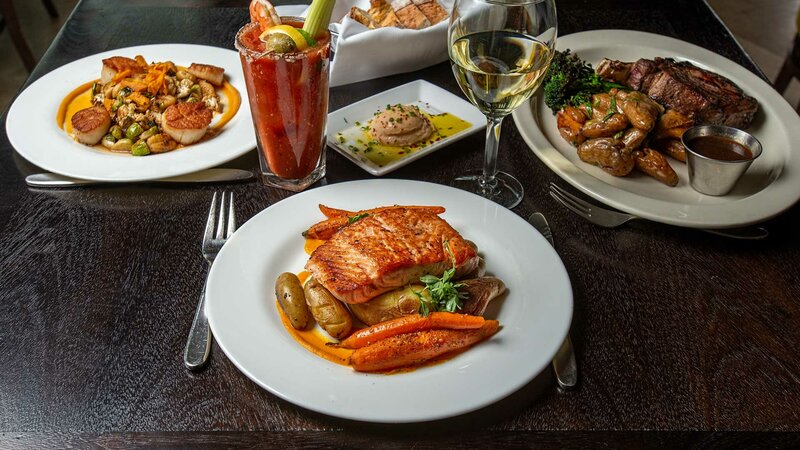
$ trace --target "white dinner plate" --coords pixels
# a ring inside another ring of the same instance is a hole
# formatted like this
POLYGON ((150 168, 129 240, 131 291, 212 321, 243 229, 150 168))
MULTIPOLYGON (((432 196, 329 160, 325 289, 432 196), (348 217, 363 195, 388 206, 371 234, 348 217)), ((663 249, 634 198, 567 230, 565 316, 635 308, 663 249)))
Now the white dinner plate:
POLYGON ((634 61, 640 58, 667 57, 688 61, 729 78, 759 102, 759 110, 749 130, 763 145, 763 154, 752 165, 730 194, 718 197, 701 194, 689 187, 686 165, 671 159, 670 163, 681 179, 676 187, 669 187, 643 174, 635 172, 625 177, 615 177, 579 159, 575 149, 560 137, 554 117, 540 95, 515 111, 513 117, 521 135, 539 159, 564 180, 593 198, 624 211, 652 220, 674 225, 699 228, 724 228, 748 225, 774 217, 792 206, 800 197, 800 159, 795 148, 800 142, 800 121, 793 109, 773 88, 753 73, 730 60, 703 48, 665 36, 640 32, 617 30, 598 30, 572 34, 559 38, 556 48, 563 50, 568 48, 595 67, 604 57, 625 61, 634 61))
POLYGON ((372 175, 381 176, 404 166, 441 148, 479 131, 484 130, 486 118, 480 111, 467 101, 433 84, 423 80, 417 80, 380 93, 352 104, 328 114, 327 130, 328 144, 351 161, 372 175), (383 166, 379 166, 359 153, 353 152, 346 143, 342 144, 336 139, 337 133, 350 128, 357 122, 366 124, 376 112, 383 110, 386 106, 396 104, 416 105, 425 112, 431 114, 450 113, 471 124, 468 128, 429 145, 403 158, 391 162, 383 166))
POLYGON ((86 57, 58 68, 38 79, 21 93, 10 108, 7 118, 7 131, 10 142, 19 154, 32 163, 49 171, 77 178, 114 182, 144 181, 181 175, 216 166, 238 157, 255 148, 255 136, 241 63, 237 52, 215 47, 184 44, 156 44, 118 49, 86 57), (224 68, 227 81, 240 92, 241 102, 239 110, 215 138, 167 153, 136 157, 93 148, 76 142, 56 124, 56 113, 63 99, 78 86, 99 78, 103 59, 113 56, 132 57, 141 54, 147 61, 172 61, 179 65, 187 66, 194 62, 214 65, 224 68))
POLYGON ((441 185, 404 180, 382 179, 333 184, 301 193, 273 205, 249 220, 230 238, 215 260, 208 279, 206 309, 215 340, 233 363, 250 379, 279 397, 310 410, 347 419, 394 423, 427 421, 467 413, 492 403, 518 390, 547 367, 568 332, 573 308, 571 286, 565 268, 555 251, 535 229, 514 213, 474 194, 441 185), (487 315, 499 320, 502 328, 493 338, 443 363, 391 375, 357 373, 350 368, 324 360, 299 345, 284 329, 275 306, 274 281, 281 272, 300 272, 308 258, 303 249, 302 231, 324 218, 317 208, 320 203, 339 208, 355 210, 394 204, 441 205, 448 209, 442 216, 466 238, 475 241, 486 260, 487 273, 500 277, 508 286, 508 293, 490 304, 487 315))

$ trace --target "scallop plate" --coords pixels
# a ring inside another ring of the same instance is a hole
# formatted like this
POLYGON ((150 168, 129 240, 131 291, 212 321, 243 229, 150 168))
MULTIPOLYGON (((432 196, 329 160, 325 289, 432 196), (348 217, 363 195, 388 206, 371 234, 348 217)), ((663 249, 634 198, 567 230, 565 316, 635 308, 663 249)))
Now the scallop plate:
POLYGON ((215 47, 184 44, 158 44, 118 49, 93 55, 65 65, 45 75, 26 88, 17 98, 10 109, 7 118, 7 131, 10 142, 18 153, 33 164, 52 172, 71 177, 110 182, 130 182, 151 180, 182 175, 217 166, 244 154, 256 147, 255 136, 240 59, 237 52, 215 47), (241 104, 238 111, 216 136, 205 141, 170 152, 139 157, 107 151, 83 145, 75 141, 56 124, 56 114, 63 99, 78 86, 99 78, 103 59, 113 56, 133 57, 140 54, 148 61, 172 61, 179 65, 188 66, 193 62, 209 64, 224 68, 226 79, 240 94, 241 104))

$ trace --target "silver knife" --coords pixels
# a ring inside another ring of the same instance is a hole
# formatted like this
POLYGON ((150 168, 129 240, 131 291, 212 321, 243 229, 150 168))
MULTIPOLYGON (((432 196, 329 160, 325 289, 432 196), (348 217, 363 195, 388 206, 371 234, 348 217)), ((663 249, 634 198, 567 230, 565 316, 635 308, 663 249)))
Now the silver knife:
MULTIPOLYGON (((253 178, 253 172, 238 169, 218 168, 216 169, 209 169, 189 174, 173 177, 146 181, 146 183, 209 183, 235 181, 242 181, 253 178)), ((45 188, 52 188, 82 186, 109 184, 120 184, 120 182, 116 182, 89 180, 74 178, 53 173, 46 172, 33 174, 26 177, 26 182, 30 187, 45 188)))
MULTIPOLYGON (((569 334, 567 335, 552 361, 554 371, 559 387, 564 390, 570 390, 576 386, 578 377, 576 360, 573 348, 569 334)), ((550 227, 544 215, 538 212, 531 214, 528 220, 550 243, 554 248, 554 241, 550 227)))

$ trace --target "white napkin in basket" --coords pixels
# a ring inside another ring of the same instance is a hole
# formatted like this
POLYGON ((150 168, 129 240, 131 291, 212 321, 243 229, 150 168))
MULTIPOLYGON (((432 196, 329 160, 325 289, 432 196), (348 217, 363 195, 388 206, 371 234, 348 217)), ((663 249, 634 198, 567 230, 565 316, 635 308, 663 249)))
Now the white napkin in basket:
MULTIPOLYGON (((353 5, 365 10, 369 10, 369 0, 337 0, 332 15, 332 28, 339 33, 331 68, 330 86, 338 86, 400 73, 418 70, 447 60, 447 30, 448 20, 444 20, 430 27, 420 30, 401 29, 392 27, 370 29, 346 16, 353 5)), ((275 7, 280 15, 297 15, 299 10, 298 5, 275 7)), ((452 10, 453 0, 440 0, 440 4, 448 11, 452 10)), ((307 11, 301 11, 300 16, 304 17, 307 11)))

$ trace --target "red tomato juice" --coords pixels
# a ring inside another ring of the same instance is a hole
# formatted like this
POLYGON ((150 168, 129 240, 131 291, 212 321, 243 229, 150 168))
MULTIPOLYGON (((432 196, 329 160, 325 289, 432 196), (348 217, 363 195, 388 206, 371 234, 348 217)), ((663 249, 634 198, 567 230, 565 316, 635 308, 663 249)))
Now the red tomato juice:
MULTIPOLYGON (((301 179, 311 174, 317 166, 324 143, 328 105, 330 33, 317 40, 317 45, 302 52, 280 54, 276 53, 264 53, 264 44, 259 38, 261 30, 257 23, 251 23, 242 28, 237 37, 237 43, 245 48, 240 53, 247 90, 258 141, 270 169, 277 176, 288 179, 301 179)), ((302 28, 302 22, 283 18, 283 23, 297 28, 302 28)))

